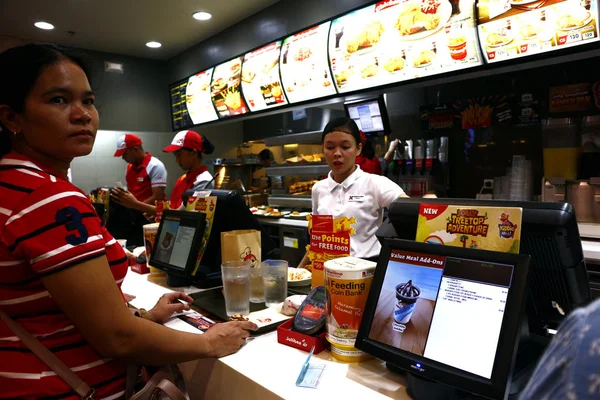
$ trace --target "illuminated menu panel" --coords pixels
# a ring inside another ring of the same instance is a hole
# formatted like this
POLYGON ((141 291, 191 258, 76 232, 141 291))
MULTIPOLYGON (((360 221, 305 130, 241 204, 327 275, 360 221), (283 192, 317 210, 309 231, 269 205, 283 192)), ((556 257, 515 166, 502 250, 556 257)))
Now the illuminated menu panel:
POLYGON ((211 98, 210 84, 213 70, 212 68, 190 77, 187 84, 186 91, 186 106, 190 117, 194 125, 213 121, 218 119, 218 116, 212 103, 211 98))
POLYGON ((496 62, 559 49, 598 41, 598 5, 597 0, 514 0, 490 1, 478 1, 479 16, 478 20, 479 38, 484 55, 488 62, 496 62))
POLYGON ((327 41, 329 29, 331 22, 327 22, 298 33, 283 40, 280 62, 280 71, 285 92, 290 103, 296 103, 336 94, 336 92, 330 72, 327 57, 327 41))
POLYGON ((282 88, 279 72, 279 59, 282 42, 278 41, 246 54, 244 57, 241 80, 244 97, 251 111, 256 111, 288 104, 288 103, 282 88))
POLYGON ((211 89, 211 97, 218 114, 222 118, 244 114, 249 111, 241 92, 241 72, 242 58, 238 57, 214 67, 214 70, 210 87, 211 89))
POLYGON ((170 97, 172 121, 173 130, 180 130, 193 125, 186 106, 186 90, 188 81, 186 80, 170 86, 170 97))
POLYGON ((380 2, 345 15, 332 22, 329 39, 329 58, 339 92, 349 92, 476 66, 483 64, 477 40, 474 10, 474 0, 388 0, 380 2))

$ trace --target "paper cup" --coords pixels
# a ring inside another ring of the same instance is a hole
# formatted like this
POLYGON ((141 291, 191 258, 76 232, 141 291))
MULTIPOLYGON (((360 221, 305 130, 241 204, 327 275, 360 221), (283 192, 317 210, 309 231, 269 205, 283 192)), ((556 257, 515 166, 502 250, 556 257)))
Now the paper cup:
POLYGON ((163 274, 163 272, 159 269, 152 267, 150 259, 157 237, 159 225, 159 223, 153 223, 151 224, 147 224, 143 226, 144 239, 146 250, 146 262, 147 266, 150 270, 151 274, 163 274))

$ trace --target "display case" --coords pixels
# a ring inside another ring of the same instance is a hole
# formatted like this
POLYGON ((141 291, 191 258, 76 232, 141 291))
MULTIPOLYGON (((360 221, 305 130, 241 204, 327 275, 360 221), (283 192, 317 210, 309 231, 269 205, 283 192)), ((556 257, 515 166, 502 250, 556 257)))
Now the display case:
POLYGON ((321 146, 322 131, 315 131, 311 132, 298 133, 266 138, 265 145, 269 147, 282 146, 282 151, 284 163, 266 168, 267 176, 271 178, 271 195, 268 199, 269 206, 294 208, 310 210, 312 206, 311 195, 312 186, 327 175, 330 169, 325 161, 321 146))

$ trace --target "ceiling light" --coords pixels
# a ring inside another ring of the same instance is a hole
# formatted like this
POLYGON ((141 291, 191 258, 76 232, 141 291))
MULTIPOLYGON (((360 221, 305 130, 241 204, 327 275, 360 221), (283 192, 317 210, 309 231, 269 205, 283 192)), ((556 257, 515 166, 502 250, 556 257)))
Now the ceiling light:
POLYGON ((161 43, 155 41, 151 41, 146 43, 146 46, 152 48, 160 48, 162 46, 161 43))
POLYGON ((193 18, 197 20, 201 20, 203 21, 208 20, 212 18, 212 16, 210 13, 202 11, 201 11, 193 14, 193 18))
POLYGON ((50 30, 54 29, 54 25, 51 24, 46 22, 40 21, 34 24, 37 28, 45 30, 50 30))

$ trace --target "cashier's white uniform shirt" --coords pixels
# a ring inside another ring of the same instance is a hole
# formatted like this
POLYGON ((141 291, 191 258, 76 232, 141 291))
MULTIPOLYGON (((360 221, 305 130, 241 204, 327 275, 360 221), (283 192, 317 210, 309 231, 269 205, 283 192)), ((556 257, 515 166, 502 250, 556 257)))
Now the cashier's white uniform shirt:
POLYGON ((376 231, 382 224, 384 208, 388 208, 393 201, 405 193, 396 183, 380 175, 366 173, 357 165, 355 171, 342 183, 335 182, 330 171, 328 178, 317 182, 312 188, 312 210, 314 215, 331 215, 335 218, 342 217, 356 217, 355 229, 357 234, 351 236, 351 255, 360 258, 368 258, 377 256, 381 250, 381 246, 375 235, 376 231))

